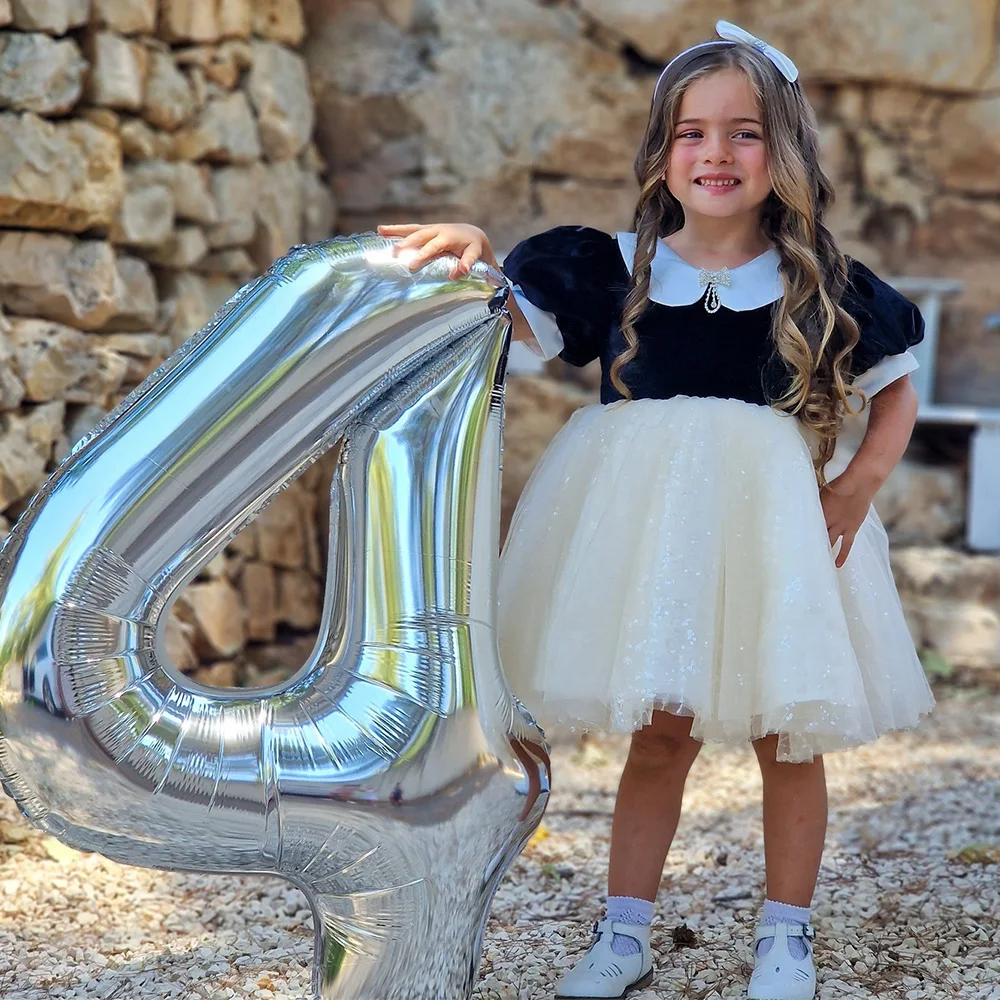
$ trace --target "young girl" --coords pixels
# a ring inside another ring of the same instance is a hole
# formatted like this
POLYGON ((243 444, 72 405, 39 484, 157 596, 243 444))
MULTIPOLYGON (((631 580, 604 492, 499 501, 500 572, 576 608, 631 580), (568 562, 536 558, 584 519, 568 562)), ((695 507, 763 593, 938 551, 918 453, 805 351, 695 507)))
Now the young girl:
MULTIPOLYGON (((886 534, 870 502, 908 445, 918 406, 907 373, 917 366, 907 349, 924 336, 918 309, 860 263, 842 256, 823 221, 833 192, 818 162, 816 121, 788 57, 733 25, 718 22, 719 40, 693 46, 670 62, 655 88, 649 123, 635 166, 640 192, 632 233, 561 226, 518 243, 503 263, 513 288, 514 336, 542 355, 580 366, 601 359, 601 403, 578 409, 545 451, 522 493, 502 552, 498 593, 499 649, 512 689, 541 722, 633 733, 614 812, 607 907, 590 950, 558 983, 556 997, 619 997, 652 981, 649 928, 663 865, 678 822, 685 778, 704 741, 753 744, 763 777, 766 895, 756 934, 751 1000, 811 1000, 815 991, 810 908, 825 838, 827 803, 822 754, 872 741, 884 732, 913 727, 935 704, 909 635, 890 570, 886 534), (837 476, 827 475, 844 412, 870 400, 869 424, 861 447, 837 476)), ((380 226, 412 254, 411 269, 446 251, 460 258, 452 274, 466 273, 478 257, 495 262, 487 236, 470 225, 380 226)))

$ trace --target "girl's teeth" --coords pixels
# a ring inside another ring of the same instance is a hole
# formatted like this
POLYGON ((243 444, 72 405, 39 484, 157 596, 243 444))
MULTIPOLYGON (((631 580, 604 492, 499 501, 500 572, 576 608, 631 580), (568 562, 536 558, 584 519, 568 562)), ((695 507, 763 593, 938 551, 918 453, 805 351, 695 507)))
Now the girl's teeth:
POLYGON ((734 186, 739 182, 735 180, 726 181, 706 180, 702 179, 697 182, 703 186, 734 186))

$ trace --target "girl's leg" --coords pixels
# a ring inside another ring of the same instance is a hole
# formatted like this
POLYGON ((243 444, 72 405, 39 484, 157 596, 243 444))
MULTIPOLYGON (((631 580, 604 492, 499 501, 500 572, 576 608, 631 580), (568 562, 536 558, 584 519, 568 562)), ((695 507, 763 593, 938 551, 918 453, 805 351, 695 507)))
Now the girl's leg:
POLYGON ((663 711, 654 711, 650 723, 633 734, 627 760, 620 780, 614 811, 610 855, 608 896, 629 896, 651 901, 655 900, 666 856, 678 824, 685 779, 702 746, 701 742, 690 737, 693 719, 680 717, 663 711))
POLYGON ((800 907, 810 907, 814 892, 825 841, 828 808, 824 764, 819 754, 810 763, 789 763, 776 761, 777 735, 770 735, 753 743, 760 767, 763 783, 763 816, 767 898, 800 907))
POLYGON ((633 734, 629 753, 618 788, 613 819, 607 914, 601 924, 612 927, 610 938, 602 931, 578 964, 557 983, 556 996, 577 997, 619 996, 629 988, 645 985, 652 979, 652 956, 649 945, 650 925, 665 858, 677 827, 685 778, 702 745, 689 736, 693 720, 655 710, 649 724, 633 734))

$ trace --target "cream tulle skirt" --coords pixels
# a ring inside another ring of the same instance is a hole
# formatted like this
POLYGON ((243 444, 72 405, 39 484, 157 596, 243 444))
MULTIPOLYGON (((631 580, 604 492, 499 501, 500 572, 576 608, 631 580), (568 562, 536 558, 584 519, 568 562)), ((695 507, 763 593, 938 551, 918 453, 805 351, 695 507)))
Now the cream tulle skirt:
POLYGON ((680 397, 585 406, 574 413, 546 449, 520 497, 501 556, 498 589, 498 627, 501 658, 512 689, 541 724, 628 733, 648 723, 654 708, 693 718, 692 736, 705 742, 740 743, 778 733, 778 760, 809 761, 814 754, 868 743, 887 731, 914 727, 935 702, 909 633, 889 566, 887 535, 872 507, 842 568, 835 567, 806 438, 797 419, 762 406, 729 399, 680 397))

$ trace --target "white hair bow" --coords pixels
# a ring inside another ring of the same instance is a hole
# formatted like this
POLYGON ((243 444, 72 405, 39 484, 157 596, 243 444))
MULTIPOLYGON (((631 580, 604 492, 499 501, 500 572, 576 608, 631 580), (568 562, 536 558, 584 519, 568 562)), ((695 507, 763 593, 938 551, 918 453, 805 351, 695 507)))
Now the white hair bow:
POLYGON ((794 82, 798 76, 798 70, 795 64, 789 57, 779 50, 734 24, 724 20, 719 20, 716 24, 716 32, 721 38, 731 41, 747 43, 765 54, 779 70, 790 82, 794 82))
MULTIPOLYGON (((767 56, 770 60, 789 81, 793 82, 798 78, 799 72, 794 62, 784 53, 731 22, 720 20, 716 24, 716 32, 722 39, 732 42, 743 42, 757 49, 767 56)), ((717 42, 708 42, 692 46, 684 50, 672 59, 663 70, 654 89, 654 98, 658 91, 661 83, 672 65, 679 59, 696 50, 718 44, 717 42)))

